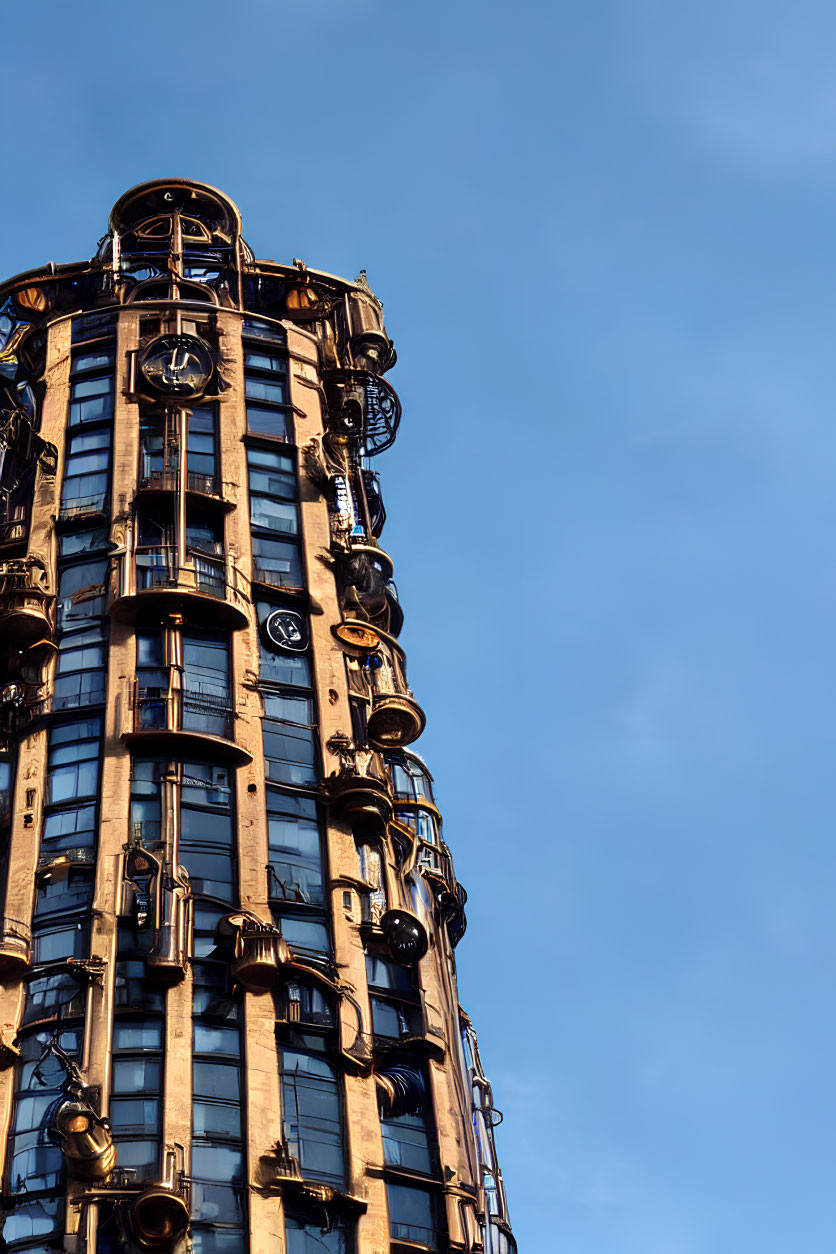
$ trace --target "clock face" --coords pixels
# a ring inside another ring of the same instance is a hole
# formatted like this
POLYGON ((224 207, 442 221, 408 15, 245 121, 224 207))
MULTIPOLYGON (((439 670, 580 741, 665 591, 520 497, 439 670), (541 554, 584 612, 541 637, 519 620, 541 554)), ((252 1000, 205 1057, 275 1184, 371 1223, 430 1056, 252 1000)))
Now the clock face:
POLYGON ((303 652, 307 646, 307 633, 304 620, 300 614, 290 610, 278 609, 271 612, 264 622, 263 627, 266 642, 270 648, 292 652, 303 652))
POLYGON ((203 341, 194 336, 170 334, 157 337, 145 350, 140 360, 140 370, 144 380, 155 392, 186 399, 196 398, 202 394, 212 373, 213 361, 210 349, 203 341))

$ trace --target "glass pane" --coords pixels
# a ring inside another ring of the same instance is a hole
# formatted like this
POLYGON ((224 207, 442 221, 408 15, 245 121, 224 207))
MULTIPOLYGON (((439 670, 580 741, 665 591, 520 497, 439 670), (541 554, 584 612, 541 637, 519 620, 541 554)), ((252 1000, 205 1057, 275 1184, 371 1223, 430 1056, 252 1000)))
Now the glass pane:
POLYGON ((239 1070, 237 1065, 207 1062, 196 1060, 193 1067, 194 1092, 196 1096, 216 1098, 232 1102, 238 1102, 240 1094, 239 1070))
POLYGON ((117 1019, 114 1025, 113 1047, 114 1051, 124 1051, 161 1050, 162 1046, 162 1025, 160 1021, 148 1019, 138 1021, 117 1019))
POLYGON ((258 405, 248 404, 246 409, 248 428, 250 432, 288 439, 289 434, 288 414, 280 409, 268 409, 258 405))
POLYGON ((193 1136, 202 1136, 241 1139, 241 1112, 237 1106, 195 1100, 193 1104, 193 1136))

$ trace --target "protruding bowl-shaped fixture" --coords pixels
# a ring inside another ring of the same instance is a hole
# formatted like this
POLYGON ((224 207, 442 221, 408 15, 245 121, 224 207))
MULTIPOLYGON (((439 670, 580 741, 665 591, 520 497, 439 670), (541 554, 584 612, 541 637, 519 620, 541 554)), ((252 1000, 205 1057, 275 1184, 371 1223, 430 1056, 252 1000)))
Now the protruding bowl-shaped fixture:
POLYGON ((60 1106, 56 1113, 52 1136, 60 1147, 70 1170, 77 1178, 93 1181, 104 1181, 112 1172, 116 1164, 117 1152, 108 1121, 100 1117, 83 1101, 68 1100, 60 1106))
POLYGON ((399 694, 378 695, 374 700, 367 727, 369 742, 381 750, 389 750, 401 748, 415 741, 423 732, 426 720, 423 710, 411 697, 399 694))
POLYGON ((226 916, 219 921, 215 934, 215 944, 227 950, 232 948, 234 955, 231 969, 234 980, 248 991, 257 994, 268 992, 275 987, 282 971, 292 960, 291 950, 275 926, 263 922, 254 915, 241 911, 226 916))
POLYGON ((135 1241, 139 1248, 145 1250, 171 1251, 182 1236, 187 1232, 189 1225, 189 1210, 183 1197, 162 1185, 152 1185, 141 1193, 132 1205, 131 1224, 135 1241))
POLYGON ((386 912, 381 916, 380 924, 389 949, 396 961, 402 965, 414 965, 428 952, 428 935, 421 922, 412 914, 403 910, 395 909, 386 912))

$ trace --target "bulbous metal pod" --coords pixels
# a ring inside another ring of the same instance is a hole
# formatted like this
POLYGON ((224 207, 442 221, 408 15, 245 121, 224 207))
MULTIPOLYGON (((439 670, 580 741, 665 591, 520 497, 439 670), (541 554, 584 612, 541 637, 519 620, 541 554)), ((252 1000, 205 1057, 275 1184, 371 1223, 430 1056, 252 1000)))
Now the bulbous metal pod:
POLYGON ((427 720, 421 708, 411 697, 399 694, 385 694, 374 698, 373 707, 368 719, 367 729, 369 741, 374 747, 383 750, 389 750, 401 748, 415 741, 422 734, 427 720))
POLYGON ((216 943, 233 943, 234 956, 231 968, 233 979, 248 991, 258 994, 267 992, 274 988, 283 969, 292 959, 291 951, 278 929, 244 912, 236 912, 221 920, 216 931, 216 943))
POLYGON ((383 914, 380 920, 380 925, 393 958, 402 965, 413 965, 423 958, 428 949, 428 937, 425 928, 415 916, 404 910, 394 909, 383 914))
POLYGON ((117 1151, 108 1121, 100 1117, 84 1102, 69 1100, 60 1106, 55 1115, 52 1137, 60 1147, 69 1168, 73 1175, 84 1180, 99 1181, 106 1179, 112 1172, 116 1164, 117 1151))

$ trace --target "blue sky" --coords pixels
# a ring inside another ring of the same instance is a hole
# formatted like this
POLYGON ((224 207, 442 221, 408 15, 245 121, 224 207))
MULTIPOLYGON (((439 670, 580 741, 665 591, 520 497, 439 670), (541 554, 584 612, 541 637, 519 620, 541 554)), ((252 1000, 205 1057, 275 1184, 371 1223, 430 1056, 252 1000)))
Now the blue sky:
POLYGON ((351 275, 365 266, 400 352, 391 380, 405 403, 401 437, 379 461, 390 516, 386 534, 404 603, 411 684, 430 717, 420 748, 433 767, 459 874, 471 893, 470 930, 459 951, 461 996, 476 1022, 504 1121, 498 1141, 522 1254, 832 1254, 836 1249, 836 1042, 833 819, 836 447, 836 9, 810 0, 517 0, 429 0, 421 6, 372 0, 146 0, 144 6, 46 0, 4 13, 4 214, 0 274, 91 255, 116 196, 144 179, 179 173, 219 185, 238 201, 255 253, 351 275))

